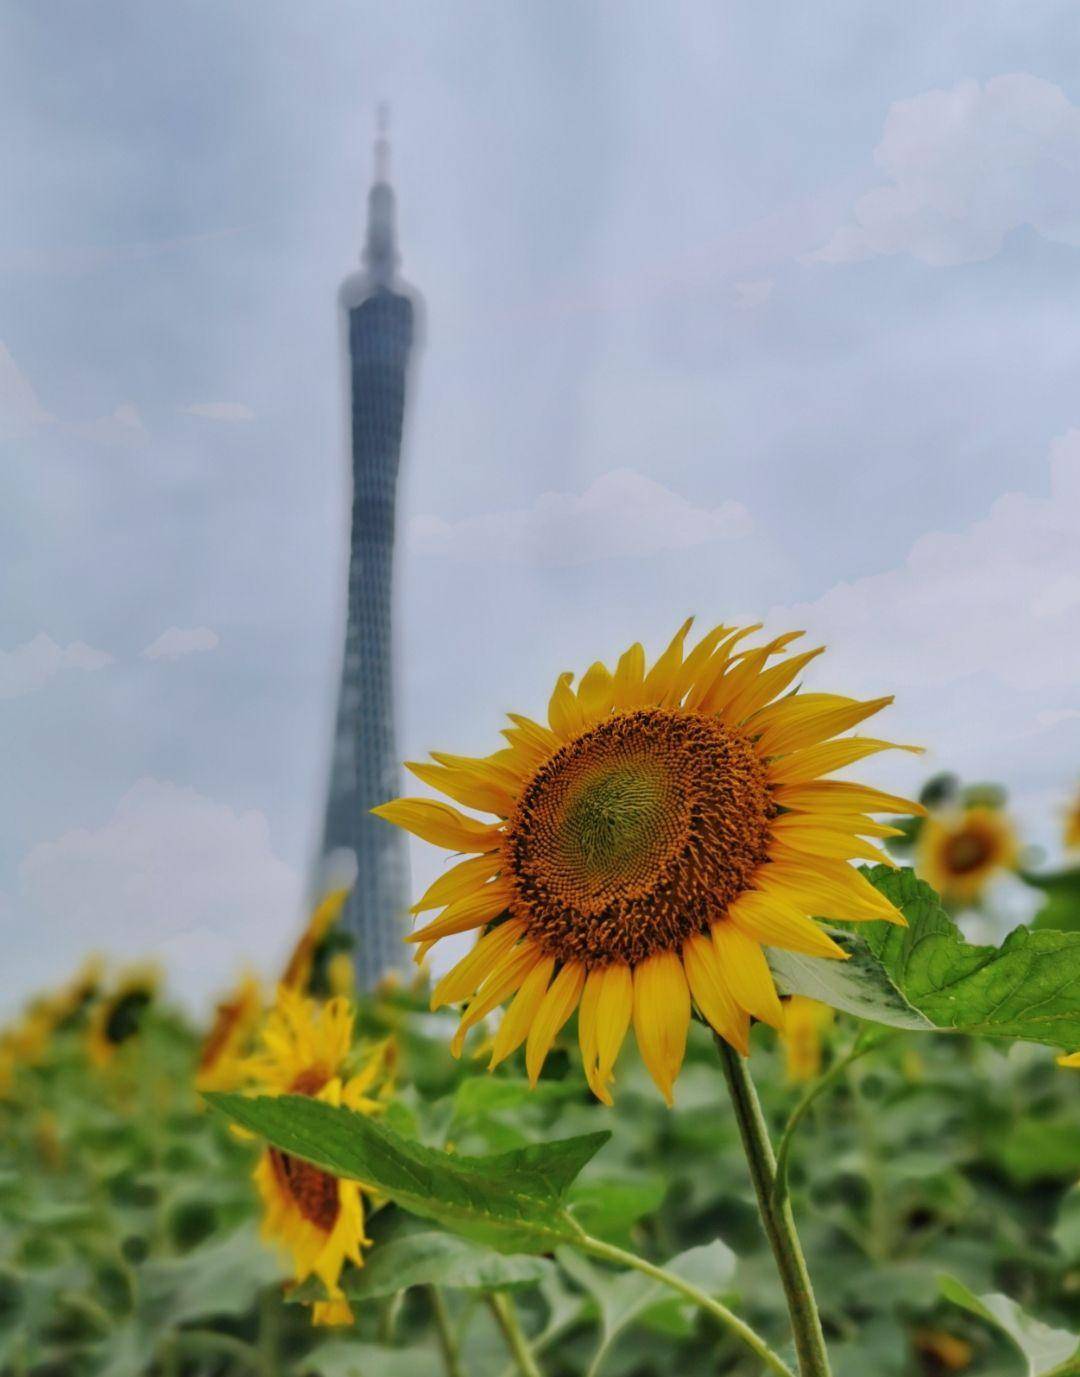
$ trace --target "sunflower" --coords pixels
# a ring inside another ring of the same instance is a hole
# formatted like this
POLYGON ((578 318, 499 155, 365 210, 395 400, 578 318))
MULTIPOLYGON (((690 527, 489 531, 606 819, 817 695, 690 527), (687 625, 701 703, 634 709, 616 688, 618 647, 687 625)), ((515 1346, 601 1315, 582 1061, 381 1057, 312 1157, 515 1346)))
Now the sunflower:
POLYGON ((785 1066, 788 1081, 793 1083, 810 1081, 820 1073, 822 1062, 822 1036, 834 1020, 834 1010, 829 1006, 805 996, 795 995, 785 1002, 785 1018, 781 1037, 785 1052, 785 1066))
POLYGON ((100 992, 104 973, 104 962, 99 955, 90 955, 82 964, 68 983, 47 1000, 54 1030, 68 1028, 79 1022, 100 992))
POLYGON ((467 1030, 502 1002, 511 1001, 494 1040, 492 1066, 526 1043, 526 1068, 534 1084, 555 1038, 575 1010, 585 1072, 595 1096, 608 1103, 617 1055, 632 1022, 644 1062, 668 1103, 682 1062, 692 1006, 733 1046, 745 1054, 751 1015, 780 1028, 784 1017, 762 946, 840 959, 844 953, 809 915, 904 922, 898 910, 847 862, 855 858, 891 863, 867 838, 895 835, 896 829, 871 820, 869 812, 919 813, 919 805, 858 784, 821 778, 892 744, 859 737, 834 739, 892 702, 787 691, 822 648, 784 657, 795 632, 748 651, 739 645, 755 628, 716 627, 686 654, 687 621, 651 669, 638 643, 622 654, 614 672, 595 662, 572 689, 572 674, 560 675, 550 700, 547 726, 511 713, 506 747, 483 759, 432 753, 432 763, 410 764, 413 774, 466 807, 496 815, 484 822, 432 798, 402 798, 374 809, 377 814, 437 845, 470 855, 435 881, 412 910, 443 912, 412 935, 422 956, 440 938, 474 929, 482 934, 474 947, 433 988, 432 1007, 469 1000, 452 1048, 458 1053, 467 1030))
POLYGON ((122 976, 116 990, 109 996, 100 1000, 94 1009, 88 1030, 87 1047, 91 1061, 99 1067, 107 1066, 114 1058, 119 1048, 139 1033, 146 1010, 153 1000, 158 986, 158 974, 149 967, 134 968, 122 976))
POLYGON ((1064 1067, 1080 1069, 1080 1050, 1072 1053, 1059 1056, 1056 1063, 1064 1067))
POLYGON ((195 1084, 198 1091, 221 1091, 234 1089, 243 1082, 249 1041, 260 1019, 262 1010, 262 994, 258 980, 249 973, 243 978, 235 991, 217 1005, 213 1021, 203 1041, 196 1070, 195 1084))
POLYGON ((1065 822, 1063 832, 1063 840, 1066 850, 1070 852, 1080 850, 1080 793, 1079 791, 1066 811, 1065 822))
POLYGON ((961 811, 951 811, 931 816, 921 829, 916 860, 917 873, 944 897, 962 903, 974 903, 980 899, 989 881, 1001 871, 1016 865, 1018 844, 1010 821, 1002 809, 976 804, 961 811))
MULTIPOLYGON (((331 1299, 314 1303, 312 1316, 314 1324, 349 1324, 354 1319, 339 1283, 346 1259, 363 1266, 362 1248, 370 1242, 365 1236, 363 1194, 358 1182, 340 1179, 274 1147, 264 1150, 253 1175, 264 1207, 263 1237, 289 1255, 296 1284, 315 1274, 323 1283, 331 1299)), ((352 1052, 353 1015, 345 999, 333 999, 323 1006, 282 986, 261 1033, 262 1051, 248 1060, 247 1070, 261 1094, 304 1094, 363 1113, 378 1113, 390 1088, 394 1049, 390 1040, 378 1045, 357 1075, 347 1075, 352 1052), (378 1088, 380 1097, 369 1094, 378 1088)))
POLYGON ((316 904, 306 927, 296 944, 285 966, 280 983, 287 988, 303 992, 309 989, 317 960, 324 946, 329 932, 340 917, 349 893, 349 888, 340 888, 329 892, 316 904))

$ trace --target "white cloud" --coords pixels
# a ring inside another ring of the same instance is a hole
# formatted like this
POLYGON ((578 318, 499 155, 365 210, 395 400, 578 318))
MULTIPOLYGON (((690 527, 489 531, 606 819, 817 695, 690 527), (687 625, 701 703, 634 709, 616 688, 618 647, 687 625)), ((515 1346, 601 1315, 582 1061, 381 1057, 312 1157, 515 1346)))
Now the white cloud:
POLYGON ((108 445, 128 446, 142 444, 148 437, 149 433, 134 403, 129 401, 118 406, 111 415, 84 422, 75 422, 63 428, 81 439, 108 445))
MULTIPOLYGON (((161 959, 177 989, 204 996, 228 981, 238 966, 250 960, 275 962, 297 925, 301 898, 300 877, 274 853, 266 815, 256 810, 240 812, 185 787, 148 777, 140 780, 122 796, 111 818, 98 828, 73 830, 32 848, 20 868, 22 910, 38 925, 39 940, 52 941, 71 949, 74 942, 124 960, 150 956, 161 959)), ((78 950, 64 953, 77 960, 78 950)))
POLYGON ((742 309, 752 309, 765 303, 772 295, 775 285, 775 280, 771 278, 743 281, 734 283, 734 288, 736 295, 735 305, 742 309))
POLYGON ((915 787, 930 769, 953 768, 972 778, 999 778, 1020 791, 1065 793, 1072 788, 1080 708, 1080 600, 1047 594, 1069 580, 1080 548, 1080 429, 1053 441, 1050 453, 1050 493, 1045 497, 1014 493, 998 498, 985 518, 958 532, 927 534, 915 542, 902 565, 882 573, 837 585, 815 601, 771 609, 768 626, 806 628, 807 644, 824 643, 830 648, 810 676, 813 686, 866 695, 896 692, 896 701, 879 730, 890 739, 919 742, 929 749, 927 758, 886 757, 880 766, 894 787, 915 787), (1055 745, 1031 749, 1032 736, 1052 733, 1055 745))
POLYGON ((73 642, 63 648, 43 632, 10 651, 0 651, 0 699, 15 698, 40 689, 63 670, 94 671, 113 662, 112 656, 81 641, 73 642))
POLYGON ((154 660, 162 659, 175 660, 190 654, 213 650, 219 643, 219 635, 208 627, 184 628, 174 626, 169 628, 140 652, 142 658, 154 660))
POLYGON ((1080 245, 1080 113, 1058 86, 1024 72, 994 77, 983 85, 967 79, 950 90, 933 90, 890 105, 875 159, 891 181, 863 195, 854 205, 854 223, 841 227, 814 257, 827 262, 851 262, 878 255, 905 252, 936 266, 983 260, 994 256, 1008 231, 1028 223, 1048 238, 1080 245))
POLYGON ((482 514, 451 522, 436 516, 417 516, 410 525, 409 536, 414 553, 447 556, 465 561, 478 560, 565 566, 611 557, 643 555, 744 536, 752 526, 748 512, 739 502, 727 501, 714 508, 697 507, 678 494, 636 471, 618 468, 599 477, 581 494, 547 491, 529 508, 482 514))
POLYGON ((835 587, 814 603, 796 605, 785 613, 835 641, 837 649, 831 658, 846 657, 862 680, 869 665, 877 683, 939 685, 965 677, 990 673, 1014 688, 1039 691, 1074 687, 1080 680, 1080 599, 1047 596, 1073 576, 1080 544, 1080 429, 1052 442, 1049 497, 1010 493, 996 500, 986 518, 959 532, 926 534, 914 544, 903 566, 835 587))
POLYGON ((255 414, 249 407, 241 403, 231 402, 207 402, 203 403, 190 403, 180 409, 183 413, 215 421, 228 423, 247 422, 254 420, 255 414))
POLYGON ((33 386, 17 364, 6 345, 0 342, 0 442, 25 438, 38 426, 53 419, 41 404, 33 386))

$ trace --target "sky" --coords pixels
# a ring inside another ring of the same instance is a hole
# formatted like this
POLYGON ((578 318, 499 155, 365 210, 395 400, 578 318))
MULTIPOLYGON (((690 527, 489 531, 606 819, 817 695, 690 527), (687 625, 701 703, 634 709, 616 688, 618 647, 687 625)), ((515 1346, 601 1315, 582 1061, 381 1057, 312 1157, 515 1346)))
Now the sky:
MULTIPOLYGON (((158 956, 180 996, 202 1003, 249 961, 270 972, 298 925, 324 786, 344 603, 346 492, 334 292, 360 255, 376 104, 389 101, 403 274, 425 301, 401 482, 397 606, 401 753, 492 751, 506 709, 542 714, 555 676, 642 641, 655 652, 685 616, 801 628, 829 645, 807 686, 896 697, 888 729, 929 749, 862 770, 882 785, 912 789, 939 768, 1006 784, 1024 835, 1054 860, 1061 809, 1080 782, 1080 38, 1071 0, 868 6, 849 0, 780 9, 732 3, 280 3, 18 0, 0 8, 0 566, 0 921, 5 939, 5 1008, 99 947, 122 959, 158 956)), ((416 884, 433 876, 438 859, 418 842, 412 856, 416 884)))

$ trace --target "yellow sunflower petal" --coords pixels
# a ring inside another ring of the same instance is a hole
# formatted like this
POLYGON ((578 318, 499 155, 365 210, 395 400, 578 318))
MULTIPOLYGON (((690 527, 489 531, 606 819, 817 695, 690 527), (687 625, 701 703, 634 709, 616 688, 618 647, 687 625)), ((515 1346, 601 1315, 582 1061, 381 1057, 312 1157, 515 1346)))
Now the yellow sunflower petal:
POLYGON ((587 974, 578 1010, 578 1033, 583 1065, 588 1083, 597 1097, 607 1104, 611 1104, 611 1097, 604 1084, 599 1080, 597 1072, 598 1045, 597 1010, 600 991, 603 979, 603 969, 595 968, 587 974))
POLYGON ((642 689, 642 703, 647 704, 659 704, 664 700, 675 679, 683 657, 683 644, 695 618, 691 617, 684 622, 667 647, 647 674, 642 689))
POLYGON ((728 720, 740 722, 771 701, 787 688, 810 662, 825 651, 823 646, 810 650, 791 657, 783 662, 754 676, 722 710, 728 720))
POLYGON ((732 902, 725 917, 751 939, 764 945, 818 957, 847 959, 847 955, 817 923, 804 915, 794 903, 760 891, 748 891, 732 902))
POLYGON ((447 768, 440 764, 429 764, 422 762, 405 762, 406 768, 421 781, 467 807, 505 817, 513 810, 516 795, 492 780, 479 777, 479 773, 447 768))
POLYGON ((635 643, 620 657, 615 671, 614 682, 613 705, 616 711, 626 711, 639 706, 642 700, 642 690, 645 674, 645 654, 641 643, 635 643))
POLYGON ((794 750, 824 742, 854 727, 892 703, 895 698, 891 695, 875 699, 828 707, 788 723, 780 722, 764 728, 758 739, 758 749, 764 755, 784 755, 794 750))
POLYGON ((449 805, 434 800, 418 798, 401 798, 375 807, 371 811, 376 815, 433 844, 449 850, 476 853, 491 851, 500 844, 502 834, 498 828, 468 817, 449 805))
POLYGON ((455 1003, 473 994, 506 950, 513 945, 526 929, 525 921, 518 919, 509 919, 479 939, 472 951, 452 968, 435 986, 431 998, 431 1009, 436 1009, 447 1003, 455 1003))
POLYGON ((764 866, 757 874, 755 882, 763 892, 775 893, 812 912, 814 916, 849 921, 880 920, 907 925, 902 913, 854 869, 846 864, 805 857, 802 865, 785 860, 764 866))
POLYGON ((758 623, 742 628, 737 628, 718 645, 709 659, 698 671, 695 681, 685 699, 684 706, 688 711, 705 710, 703 704, 716 689, 729 667, 734 646, 743 638, 762 629, 762 624, 758 623))
POLYGON ((517 1049, 526 1038, 549 986, 554 966, 554 958, 550 957, 540 957, 526 977, 506 1012, 495 1035, 489 1069, 493 1069, 517 1049))
POLYGON ((731 628, 720 625, 708 632, 694 647, 679 667, 664 701, 665 706, 678 706, 708 662, 722 639, 730 633, 731 628))
POLYGON ((505 880, 494 880, 447 907, 439 917, 406 937, 406 942, 429 942, 449 935, 472 930, 485 925, 506 911, 512 892, 509 882, 505 880))
POLYGON ((838 860, 864 859, 896 868, 896 863, 872 843, 845 832, 826 828, 787 827, 783 816, 772 822, 773 841, 769 853, 776 859, 788 858, 795 860, 804 854, 838 860))
POLYGON ((598 661, 593 663, 582 678, 578 687, 577 698, 585 724, 591 724, 599 721, 610 713, 614 700, 614 678, 604 664, 598 661))
POLYGON ((535 944, 526 941, 505 953, 480 987, 464 1013, 450 1044, 451 1055, 459 1058, 467 1032, 518 989, 539 958, 535 944))
POLYGON ((636 1038, 645 1065, 668 1105, 673 1104, 673 1089, 683 1060, 691 1012, 689 988, 680 958, 675 952, 660 952, 646 958, 634 969, 634 1000, 633 1019, 636 1038))
POLYGON ((733 923, 724 919, 713 925, 712 935, 724 980, 738 1004, 756 1018, 776 1028, 783 1027, 783 1012, 768 965, 761 946, 733 923))
POLYGON ((584 725, 584 719, 576 696, 569 686, 574 676, 571 672, 565 672, 559 676, 549 702, 548 717, 552 731, 560 741, 569 740, 581 730, 584 725))
POLYGON ((414 914, 445 906, 465 897, 481 887, 484 883, 498 874, 503 864, 501 853, 494 851, 460 862, 435 880, 410 910, 414 914))
POLYGON ((576 1008, 585 982, 585 967, 579 962, 568 962, 561 969, 544 996, 529 1031, 526 1043, 526 1069, 531 1084, 535 1086, 547 1055, 557 1035, 576 1008))
POLYGON ((922 753, 923 748, 870 738, 855 737, 842 739, 799 750, 770 763, 771 778, 778 783, 809 782, 853 763, 869 755, 890 749, 898 749, 917 754, 922 753))
POLYGON ((714 944, 703 935, 693 934, 683 945, 683 963, 692 996, 699 1010, 716 1032, 744 1055, 748 1054, 749 1021, 746 1012, 737 1005, 726 983, 714 944))
POLYGON ((621 963, 614 963, 601 969, 601 980, 596 1009, 597 1074, 600 1081, 606 1088, 613 1079, 613 1071, 630 1023, 633 1011, 633 977, 629 967, 621 963))
POLYGON ((801 783, 783 784, 774 787, 773 794, 776 802, 786 808, 810 812, 834 810, 845 813, 886 813, 925 816, 927 810, 917 802, 851 781, 829 780, 813 780, 801 783))

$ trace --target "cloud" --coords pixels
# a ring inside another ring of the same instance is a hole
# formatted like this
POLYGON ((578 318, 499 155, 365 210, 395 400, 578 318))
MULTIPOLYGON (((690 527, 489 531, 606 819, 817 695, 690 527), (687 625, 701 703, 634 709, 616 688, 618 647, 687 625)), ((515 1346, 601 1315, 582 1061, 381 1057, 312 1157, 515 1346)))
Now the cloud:
POLYGON ((190 403, 180 409, 183 413, 215 421, 229 423, 248 422, 254 420, 255 414, 249 407, 241 403, 231 402, 207 402, 203 403, 190 403))
POLYGON ((154 660, 176 660, 190 654, 210 651, 217 647, 220 637, 211 629, 206 627, 184 628, 174 626, 169 628, 140 652, 142 658, 154 660))
POLYGON ((5 344, 0 341, 0 442, 26 438, 35 428, 53 419, 42 405, 32 384, 19 367, 5 344))
POLYGON ((144 441, 148 434, 135 404, 129 401, 118 405, 111 415, 86 421, 63 422, 43 407, 32 383, 16 362, 6 345, 0 342, 0 442, 26 439, 40 427, 50 426, 79 439, 98 443, 127 445, 144 441))
POLYGON ((727 501, 714 508, 697 507, 678 494, 636 471, 618 468, 599 477, 581 494, 547 491, 529 508, 482 514, 452 522, 433 515, 415 517, 409 527, 410 546, 415 554, 446 556, 465 561, 482 560, 560 566, 578 565, 605 558, 646 555, 744 536, 752 526, 748 512, 739 502, 727 501))
POLYGON ((1080 430, 1072 430, 1051 444, 1049 497, 1012 493, 998 498, 985 518, 958 532, 927 534, 915 542, 901 567, 849 583, 840 583, 815 602, 795 605, 784 613, 836 642, 833 664, 840 655, 852 662, 844 669, 864 680, 870 665, 876 683, 938 686, 969 676, 990 675, 1024 692, 1073 688, 1080 680, 1080 603, 1073 574, 1080 545, 1080 430))
POLYGON ((32 639, 10 651, 0 651, 0 699, 15 698, 39 690, 63 670, 95 671, 113 662, 112 656, 81 641, 72 642, 64 648, 42 632, 32 639))
POLYGON ((772 295, 775 285, 775 280, 771 278, 743 281, 733 283, 736 296, 735 305, 742 309, 752 309, 765 303, 772 295))
MULTIPOLYGON (((302 892, 298 875, 274 853, 266 816, 258 810, 238 811, 188 788, 146 776, 121 797, 111 817, 99 828, 76 829, 34 847, 20 865, 21 907, 36 922, 37 940, 54 941, 54 960, 75 943, 98 948, 121 960, 152 956, 163 961, 177 990, 206 995, 229 980, 240 963, 268 954, 274 962, 297 924, 302 892)), ((72 962, 81 953, 71 949, 72 962)))
POLYGON ((986 260, 996 254, 1007 232, 1028 223, 1048 238, 1080 246, 1080 111, 1055 84, 1023 72, 994 77, 983 85, 967 79, 950 90, 933 90, 890 105, 875 160, 891 180, 860 197, 853 208, 854 223, 841 227, 813 258, 837 264, 885 254, 908 253, 934 266, 986 260))

